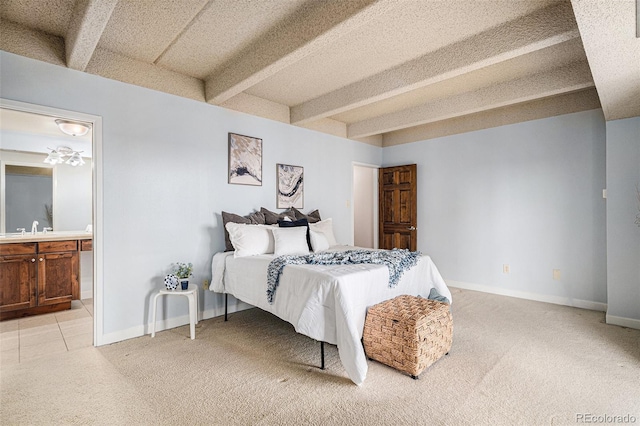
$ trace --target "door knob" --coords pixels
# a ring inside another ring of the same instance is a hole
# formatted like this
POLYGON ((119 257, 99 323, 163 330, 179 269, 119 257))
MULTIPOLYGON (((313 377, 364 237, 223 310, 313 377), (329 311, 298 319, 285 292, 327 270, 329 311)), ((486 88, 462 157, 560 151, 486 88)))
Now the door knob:
POLYGON ((32 263, 36 261, 35 257, 34 259, 33 257, 31 261, 32 261, 32 263))
POLYGON ((406 228, 411 231, 415 231, 416 229, 416 227, 413 226, 406 228))
POLYGON ((44 259, 43 258, 39 258, 39 260, 41 263, 44 259))

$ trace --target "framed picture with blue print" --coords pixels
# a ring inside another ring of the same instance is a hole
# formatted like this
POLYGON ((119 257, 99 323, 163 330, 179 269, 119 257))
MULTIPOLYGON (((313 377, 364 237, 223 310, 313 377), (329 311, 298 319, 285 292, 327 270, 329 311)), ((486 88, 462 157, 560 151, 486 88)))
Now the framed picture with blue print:
POLYGON ((277 164, 277 208, 288 208, 292 207, 299 208, 304 208, 304 168, 300 166, 289 165, 285 164, 277 164))

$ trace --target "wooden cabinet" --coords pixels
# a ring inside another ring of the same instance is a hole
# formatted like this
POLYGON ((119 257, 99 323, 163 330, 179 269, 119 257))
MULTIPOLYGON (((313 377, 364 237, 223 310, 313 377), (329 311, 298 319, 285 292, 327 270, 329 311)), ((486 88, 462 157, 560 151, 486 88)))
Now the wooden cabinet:
POLYGON ((33 243, 13 243, 0 245, 0 319, 5 319, 56 311, 70 309, 72 299, 79 299, 80 292, 79 283, 79 244, 77 240, 53 241, 33 243))
POLYGON ((0 312, 20 310, 35 307, 37 302, 36 295, 36 243, 18 244, 0 245, 0 312))

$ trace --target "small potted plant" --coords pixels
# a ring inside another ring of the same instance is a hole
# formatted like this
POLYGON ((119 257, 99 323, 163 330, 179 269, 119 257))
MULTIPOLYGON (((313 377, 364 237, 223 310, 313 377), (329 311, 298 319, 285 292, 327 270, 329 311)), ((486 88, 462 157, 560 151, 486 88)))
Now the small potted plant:
POLYGON ((192 274, 193 267, 192 263, 187 263, 177 262, 174 266, 173 270, 173 274, 177 276, 179 281, 180 281, 182 290, 187 290, 189 282, 188 278, 193 275, 192 274))

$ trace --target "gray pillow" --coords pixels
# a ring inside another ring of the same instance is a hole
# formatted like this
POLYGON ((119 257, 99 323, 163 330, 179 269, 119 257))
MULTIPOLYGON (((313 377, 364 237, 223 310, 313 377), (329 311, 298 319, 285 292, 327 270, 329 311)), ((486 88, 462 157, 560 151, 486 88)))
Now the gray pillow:
POLYGON ((291 210, 294 212, 296 220, 305 219, 307 219, 308 223, 315 223, 321 221, 319 210, 315 210, 307 214, 306 215, 295 208, 292 207, 291 210))
POLYGON ((277 224, 279 220, 284 220, 286 217, 293 221, 297 220, 295 214, 292 209, 288 209, 281 213, 276 213, 269 210, 261 206, 260 212, 264 215, 266 225, 272 225, 277 224))
POLYGON ((265 224, 265 217, 263 213, 259 212, 255 212, 243 217, 239 215, 222 211, 222 215, 225 240, 225 251, 233 251, 234 248, 230 240, 228 232, 226 228, 226 224, 230 222, 234 223, 249 224, 265 224))

